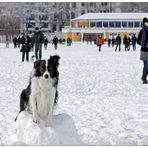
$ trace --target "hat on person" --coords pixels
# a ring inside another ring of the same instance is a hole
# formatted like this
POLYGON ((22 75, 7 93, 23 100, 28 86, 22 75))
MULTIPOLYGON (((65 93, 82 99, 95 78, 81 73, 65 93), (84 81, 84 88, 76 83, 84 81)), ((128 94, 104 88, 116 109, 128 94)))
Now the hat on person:
POLYGON ((35 30, 39 30, 39 27, 35 27, 35 30))
POLYGON ((145 22, 148 22, 148 18, 144 17, 146 18, 143 18, 143 26, 145 22))

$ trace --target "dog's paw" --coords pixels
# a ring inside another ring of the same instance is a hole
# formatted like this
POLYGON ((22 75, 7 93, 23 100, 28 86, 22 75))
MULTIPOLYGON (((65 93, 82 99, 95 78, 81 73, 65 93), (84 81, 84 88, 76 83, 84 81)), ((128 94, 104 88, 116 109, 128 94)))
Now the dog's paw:
POLYGON ((34 116, 33 118, 33 122, 38 123, 39 123, 39 120, 37 116, 34 116))
POLYGON ((39 123, 39 120, 35 119, 33 119, 33 122, 38 123, 39 123))
POLYGON ((45 127, 52 127, 51 122, 46 122, 45 125, 45 127))

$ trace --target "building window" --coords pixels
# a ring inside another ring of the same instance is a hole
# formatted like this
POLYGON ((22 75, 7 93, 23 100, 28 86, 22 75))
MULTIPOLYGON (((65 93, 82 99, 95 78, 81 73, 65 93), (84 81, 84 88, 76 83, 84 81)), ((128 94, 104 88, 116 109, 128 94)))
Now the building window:
POLYGON ((72 8, 76 8, 76 3, 74 3, 76 2, 72 3, 72 8))
POLYGON ((29 18, 29 20, 35 20, 35 17, 32 13, 29 18))
POLYGON ((115 22, 115 27, 121 27, 121 22, 115 22))
POLYGON ((109 27, 114 27, 115 26, 114 22, 109 22, 109 27))
POLYGON ((139 22, 134 22, 134 27, 139 28, 137 27, 141 27, 139 22))
POLYGON ((82 10, 81 13, 82 15, 85 14, 85 10, 82 10))
POLYGON ((102 6, 107 6, 107 2, 103 2, 105 3, 101 3, 102 6))
POLYGON ((52 26, 52 30, 53 32, 56 31, 56 24, 53 24, 52 26))
POLYGON ((97 22, 97 27, 103 28, 102 27, 102 22, 97 22))
POLYGON ((81 6, 84 6, 84 3, 81 3, 81 6))
POLYGON ((72 12, 71 15, 71 19, 75 18, 75 13, 72 12))
POLYGON ((128 22, 128 27, 133 27, 133 22, 128 22))
POLYGON ((95 22, 91 22, 90 25, 91 27, 95 27, 95 22))
POLYGON ((108 27, 108 22, 103 22, 103 27, 108 27))
POLYGON ((43 23, 42 29, 43 28, 48 28, 48 23, 43 23))
POLYGON ((93 6, 93 3, 91 2, 88 4, 91 6, 93 6))
POLYGON ((126 28, 127 26, 127 22, 122 22, 122 27, 126 28))

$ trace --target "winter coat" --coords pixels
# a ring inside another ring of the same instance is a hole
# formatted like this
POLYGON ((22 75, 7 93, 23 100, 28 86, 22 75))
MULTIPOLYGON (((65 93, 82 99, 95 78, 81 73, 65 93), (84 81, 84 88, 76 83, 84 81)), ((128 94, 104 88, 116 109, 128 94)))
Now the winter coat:
POLYGON ((130 45, 131 40, 129 36, 127 39, 128 46, 129 45, 130 45))
POLYGON ((128 43, 128 38, 125 36, 123 39, 123 44, 127 45, 128 43))
POLYGON ((19 36, 17 40, 18 40, 18 44, 21 44, 21 37, 19 36))
POLYGON ((146 32, 146 38, 145 43, 142 47, 141 42, 142 34, 142 30, 144 29, 141 29, 138 36, 137 42, 140 46, 141 44, 141 49, 140 56, 140 60, 147 61, 148 61, 148 32, 146 32))
POLYGON ((137 41, 137 40, 136 36, 133 36, 131 40, 132 40, 132 45, 135 45, 137 41))
POLYGON ((53 39, 53 44, 56 44, 54 45, 58 44, 58 39, 59 38, 55 37, 53 39))
POLYGON ((40 30, 39 32, 35 32, 33 38, 33 42, 36 44, 42 43, 41 44, 44 42, 44 35, 40 30))
POLYGON ((13 38, 13 43, 16 44, 17 44, 17 40, 18 41, 16 37, 13 38))
POLYGON ((98 45, 102 45, 103 43, 103 38, 102 37, 98 37, 96 40, 96 44, 98 45))
POLYGON ((142 33, 142 28, 139 33, 137 42, 140 46, 141 44, 141 51, 148 52, 148 32, 146 32, 146 38, 145 43, 142 47, 141 43, 142 33))
POLYGON ((121 38, 122 37, 118 36, 116 38, 116 44, 121 44, 121 38))
POLYGON ((48 39, 46 39, 48 38, 44 39, 44 44, 47 45, 48 43, 48 39))
POLYGON ((22 47, 20 51, 21 52, 30 52, 31 46, 31 38, 28 36, 23 36, 21 39, 22 47))

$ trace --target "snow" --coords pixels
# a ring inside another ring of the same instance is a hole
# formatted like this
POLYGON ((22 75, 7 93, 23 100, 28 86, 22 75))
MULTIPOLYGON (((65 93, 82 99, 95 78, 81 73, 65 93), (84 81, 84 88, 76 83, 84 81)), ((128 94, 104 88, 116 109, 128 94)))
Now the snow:
MULTIPOLYGON (((113 47, 108 48, 107 45, 103 45, 101 52, 98 52, 98 47, 85 43, 73 43, 71 47, 67 47, 66 45, 59 45, 58 50, 54 50, 54 46, 49 43, 48 50, 43 50, 43 58, 48 58, 50 55, 57 54, 61 56, 59 70, 60 75, 59 82, 59 96, 58 105, 55 109, 53 117, 53 127, 45 128, 43 120, 38 124, 32 123, 32 117, 28 112, 23 112, 19 115, 18 122, 13 122, 19 110, 19 97, 21 90, 28 85, 29 77, 33 64, 32 62, 21 62, 21 54, 18 49, 13 48, 12 43, 9 48, 5 48, 5 44, 0 44, 0 92, 0 145, 148 145, 148 96, 147 85, 141 83, 142 63, 139 59, 140 55, 139 48, 141 47, 137 46, 137 51, 124 52, 124 45, 121 52, 115 52, 113 47)), ((33 51, 29 54, 32 55, 33 51)))
POLYGON ((5 135, 6 144, 11 145, 80 145, 82 144, 81 140, 80 140, 76 130, 72 119, 69 115, 65 114, 54 115, 53 118, 53 127, 48 127, 48 128, 43 125, 45 125, 45 121, 42 120, 41 119, 39 124, 34 123, 32 119, 32 115, 30 114, 26 111, 24 111, 19 115, 17 120, 13 125, 9 132, 9 134, 7 134, 7 139, 5 135))

